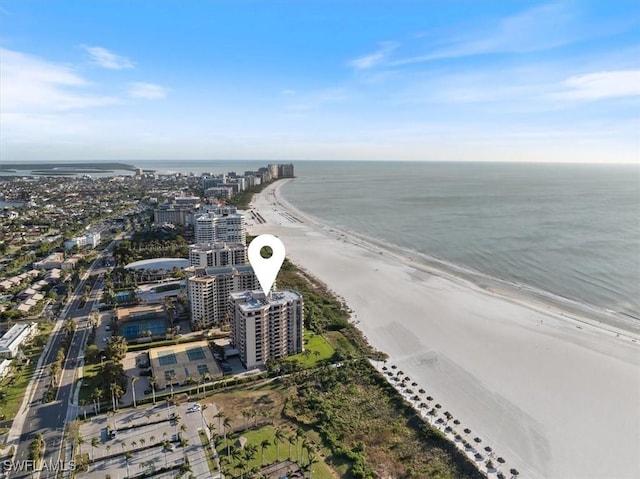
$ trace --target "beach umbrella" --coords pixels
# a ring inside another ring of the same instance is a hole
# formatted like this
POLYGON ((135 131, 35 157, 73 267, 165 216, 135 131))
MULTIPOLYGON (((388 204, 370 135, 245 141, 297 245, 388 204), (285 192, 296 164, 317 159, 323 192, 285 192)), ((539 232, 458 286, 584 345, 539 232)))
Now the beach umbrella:
POLYGON ((465 434, 467 434, 471 433, 471 430, 469 428, 465 428, 464 431, 465 434))
POLYGON ((499 457, 498 456, 497 461, 498 463, 503 464, 506 462, 504 459, 505 458, 499 457))
POLYGON ((492 452, 492 448, 490 446, 486 446, 484 449, 485 451, 489 453, 492 452))
POLYGON ((480 443, 483 441, 478 437, 476 437, 475 436, 474 441, 479 444, 480 443))
POLYGON ((516 470, 518 469, 513 468, 511 470, 510 468, 510 472, 513 476, 517 476, 519 475, 519 471, 516 470))
POLYGON ((426 391, 423 389, 419 389, 419 393, 421 394, 425 394, 426 391))
POLYGON ((427 396, 427 401, 433 401, 433 397, 431 396, 427 396))
POLYGON ((460 425, 460 421, 458 419, 454 419, 453 423, 456 425, 460 425))
POLYGON ((434 406, 438 409, 440 409, 443 407, 439 404, 437 404, 434 406))
POLYGON ((397 366, 396 365, 392 365, 391 368, 393 369, 397 369, 397 366))
POLYGON ((415 382, 411 382, 413 383, 411 384, 414 388, 415 387, 419 385, 415 382))

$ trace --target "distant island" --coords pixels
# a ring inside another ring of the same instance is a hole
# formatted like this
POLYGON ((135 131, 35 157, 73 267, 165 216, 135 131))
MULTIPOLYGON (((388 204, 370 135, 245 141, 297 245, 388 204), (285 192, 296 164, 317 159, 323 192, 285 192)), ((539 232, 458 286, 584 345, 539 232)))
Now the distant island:
POLYGON ((110 162, 100 163, 82 163, 33 163, 11 164, 0 164, 0 171, 13 172, 22 171, 26 170, 38 175, 61 175, 91 173, 104 173, 111 172, 115 170, 120 170, 135 171, 136 167, 130 164, 110 162))

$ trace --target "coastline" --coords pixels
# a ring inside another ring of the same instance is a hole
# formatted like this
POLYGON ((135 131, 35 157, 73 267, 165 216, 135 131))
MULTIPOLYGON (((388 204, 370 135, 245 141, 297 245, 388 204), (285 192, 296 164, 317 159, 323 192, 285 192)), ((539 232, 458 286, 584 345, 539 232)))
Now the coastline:
POLYGON ((638 339, 634 325, 584 313, 571 305, 549 303, 548 298, 514 293, 507 286, 485 277, 479 287, 471 276, 444 271, 418 254, 328 226, 296 209, 277 193, 286 182, 279 181, 254 197, 253 205, 267 223, 250 225, 251 233, 274 233, 285 242, 288 257, 329 286, 353 311, 355 321, 374 346, 390 355, 389 361, 397 364, 489 443, 526 477, 634 477, 640 470, 635 454, 640 437, 636 402, 639 398, 638 345, 631 342, 638 339), (609 458, 602 457, 603 450, 614 450, 609 458))
POLYGON ((341 240, 350 241, 355 245, 370 252, 387 255, 406 265, 429 275, 439 276, 470 288, 474 288, 545 314, 551 314, 568 321, 572 321, 579 326, 588 326, 599 329, 640 344, 640 320, 635 320, 630 317, 625 317, 592 307, 576 300, 555 295, 525 285, 509 282, 450 264, 416 251, 405 248, 343 228, 327 224, 321 220, 302 211, 285 199, 279 190, 291 179, 277 182, 272 189, 277 203, 297 218, 303 218, 305 222, 323 230, 341 240))

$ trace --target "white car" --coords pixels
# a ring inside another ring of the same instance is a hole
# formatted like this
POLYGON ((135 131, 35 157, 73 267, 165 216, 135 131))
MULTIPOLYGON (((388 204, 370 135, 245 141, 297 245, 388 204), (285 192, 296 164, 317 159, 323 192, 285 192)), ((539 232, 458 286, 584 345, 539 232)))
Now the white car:
POLYGON ((198 412, 202 409, 201 408, 200 404, 195 404, 191 406, 187 409, 187 412, 198 412))

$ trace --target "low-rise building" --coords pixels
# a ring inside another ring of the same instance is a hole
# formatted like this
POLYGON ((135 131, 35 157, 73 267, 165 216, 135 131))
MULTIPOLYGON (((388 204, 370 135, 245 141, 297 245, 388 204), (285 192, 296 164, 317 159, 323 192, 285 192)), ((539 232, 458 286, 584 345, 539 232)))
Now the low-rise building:
POLYGON ((64 260, 64 254, 60 252, 54 252, 42 260, 33 263, 34 269, 38 269, 50 270, 56 268, 60 269, 64 260))
POLYGON ((33 337, 38 329, 36 322, 30 323, 15 323, 0 339, 0 357, 7 358, 14 358, 18 352, 19 346, 33 337))
POLYGON ((12 362, 12 360, 8 359, 3 359, 0 363, 0 379, 6 377, 10 370, 10 366, 12 362))

